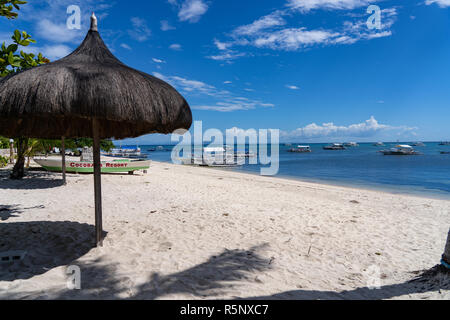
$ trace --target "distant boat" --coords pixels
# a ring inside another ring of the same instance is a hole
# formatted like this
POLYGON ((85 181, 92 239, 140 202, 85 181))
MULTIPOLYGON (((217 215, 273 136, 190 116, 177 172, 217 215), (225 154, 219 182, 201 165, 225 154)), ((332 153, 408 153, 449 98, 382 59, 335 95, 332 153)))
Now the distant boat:
POLYGON ((342 144, 346 147, 358 147, 359 145, 358 143, 354 142, 350 142, 342 144))
POLYGON ((378 143, 374 143, 373 146, 384 146, 386 145, 382 142, 376 142, 378 143))
POLYGON ((299 145, 295 148, 292 148, 288 150, 288 152, 297 153, 308 153, 312 152, 311 147, 309 146, 299 145))
POLYGON ((444 146, 445 145, 446 146, 450 146, 450 141, 444 141, 438 144, 444 146))
POLYGON ((250 151, 239 151, 234 154, 235 159, 236 158, 252 158, 257 156, 254 152, 250 151))
POLYGON ((324 146, 323 149, 325 150, 345 150, 346 148, 343 144, 335 143, 332 144, 327 146, 324 146))
POLYGON ((450 154, 450 151, 442 151, 439 153, 444 154, 450 154))
POLYGON ((388 150, 381 150, 380 152, 384 154, 385 155, 420 155, 422 154, 414 150, 412 146, 408 145, 398 145, 394 148, 392 148, 388 150))
MULTIPOLYGON (((146 161, 126 159, 115 159, 107 161, 101 161, 101 173, 124 172, 132 173, 136 171, 149 169, 151 161, 146 161)), ((93 161, 83 161, 66 159, 66 172, 77 173, 93 173, 93 161)), ((60 172, 62 171, 62 158, 35 158, 34 161, 45 169, 49 171, 60 172)))
POLYGON ((425 147, 426 145, 422 142, 417 142, 413 144, 412 145, 412 146, 421 147, 425 147))
MULTIPOLYGON (((199 156, 195 153, 189 158, 181 158, 180 160, 182 164, 189 165, 194 165, 214 167, 229 167, 240 166, 241 162, 237 160, 236 154, 233 152, 226 152, 226 149, 222 147, 204 147, 201 155, 199 156)), ((240 158, 241 160, 245 157, 241 156, 240 158)))
POLYGON ((136 159, 143 160, 148 159, 146 155, 141 153, 141 149, 138 147, 135 149, 121 149, 123 148, 117 149, 113 149, 109 152, 105 152, 101 155, 108 157, 123 158, 136 159))

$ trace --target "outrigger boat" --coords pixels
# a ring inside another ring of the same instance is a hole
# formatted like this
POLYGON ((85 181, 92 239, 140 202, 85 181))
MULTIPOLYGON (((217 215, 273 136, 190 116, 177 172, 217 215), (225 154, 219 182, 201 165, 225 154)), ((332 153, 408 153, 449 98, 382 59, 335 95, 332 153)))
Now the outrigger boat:
MULTIPOLYGON (((135 171, 137 171, 149 169, 151 161, 147 161, 128 159, 110 159, 112 160, 101 161, 101 173, 127 172, 131 174, 135 171)), ((94 170, 93 165, 93 161, 80 161, 80 158, 74 159, 66 158, 66 172, 73 173, 93 173, 94 170)), ((32 159, 38 164, 48 171, 58 172, 62 172, 62 159, 54 157, 55 158, 38 158, 32 159)))
POLYGON ((311 153, 312 151, 310 146, 305 146, 299 145, 295 148, 292 148, 288 150, 288 152, 295 153, 311 153))
MULTIPOLYGON (((189 158, 179 158, 180 162, 185 165, 193 165, 215 167, 233 167, 242 165, 245 162, 246 154, 244 154, 238 157, 231 151, 227 153, 225 148, 221 147, 205 147, 202 151, 204 152, 199 155, 194 152, 189 158)), ((250 152, 248 156, 250 158, 250 152)))
POLYGON ((117 149, 113 149, 109 152, 105 152, 101 154, 106 157, 123 158, 128 158, 132 159, 145 160, 147 159, 147 155, 141 153, 141 149, 138 147, 135 149, 121 149, 123 148, 117 149))
POLYGON ((346 147, 358 147, 359 145, 358 143, 354 142, 346 142, 348 143, 344 143, 343 146, 346 147))
POLYGON ((333 143, 332 145, 324 146, 323 149, 326 150, 346 150, 346 148, 343 144, 337 143, 333 143))
POLYGON ((392 148, 388 150, 380 150, 382 151, 379 151, 385 155, 422 155, 422 153, 415 151, 412 146, 408 145, 398 145, 394 148, 392 148))

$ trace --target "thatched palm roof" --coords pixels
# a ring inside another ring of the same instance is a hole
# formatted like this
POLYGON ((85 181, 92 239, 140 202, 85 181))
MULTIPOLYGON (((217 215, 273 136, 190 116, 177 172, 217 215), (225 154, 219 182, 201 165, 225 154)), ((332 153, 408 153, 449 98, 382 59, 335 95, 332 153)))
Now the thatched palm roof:
POLYGON ((13 137, 23 136, 39 138, 88 137, 92 136, 92 118, 98 119, 100 138, 116 138, 135 137, 149 133, 170 133, 177 129, 187 129, 191 126, 192 116, 188 103, 172 86, 157 78, 126 66, 109 51, 99 34, 95 23, 80 46, 72 53, 64 58, 49 64, 36 67, 5 78, 0 80, 0 134, 13 137))

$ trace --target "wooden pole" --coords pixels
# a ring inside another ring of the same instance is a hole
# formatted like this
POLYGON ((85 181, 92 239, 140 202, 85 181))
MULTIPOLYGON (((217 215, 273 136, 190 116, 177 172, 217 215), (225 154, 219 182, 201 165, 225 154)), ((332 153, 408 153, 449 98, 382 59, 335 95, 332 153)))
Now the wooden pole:
POLYGON ((62 161, 62 172, 63 184, 66 185, 66 169, 65 152, 65 138, 63 135, 61 139, 61 143, 62 161))
POLYGON ((103 237, 102 220, 102 206, 101 183, 101 172, 100 149, 99 124, 97 119, 93 119, 92 126, 93 124, 93 149, 94 171, 94 184, 95 206, 95 216, 96 238, 96 246, 102 246, 103 237))

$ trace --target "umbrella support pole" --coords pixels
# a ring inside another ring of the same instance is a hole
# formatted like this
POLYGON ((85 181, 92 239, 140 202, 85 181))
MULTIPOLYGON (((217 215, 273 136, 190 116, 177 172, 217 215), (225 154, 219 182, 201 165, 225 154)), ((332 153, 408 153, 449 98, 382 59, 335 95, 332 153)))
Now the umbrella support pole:
POLYGON ((98 120, 94 119, 92 123, 93 125, 93 149, 94 171, 94 184, 95 206, 95 219, 96 241, 96 246, 102 246, 103 239, 102 220, 102 207, 101 184, 101 169, 100 150, 100 146, 99 129, 98 120))
POLYGON ((65 152, 65 138, 66 137, 62 136, 61 140, 61 144, 62 162, 62 174, 63 184, 66 185, 66 169, 65 152))

